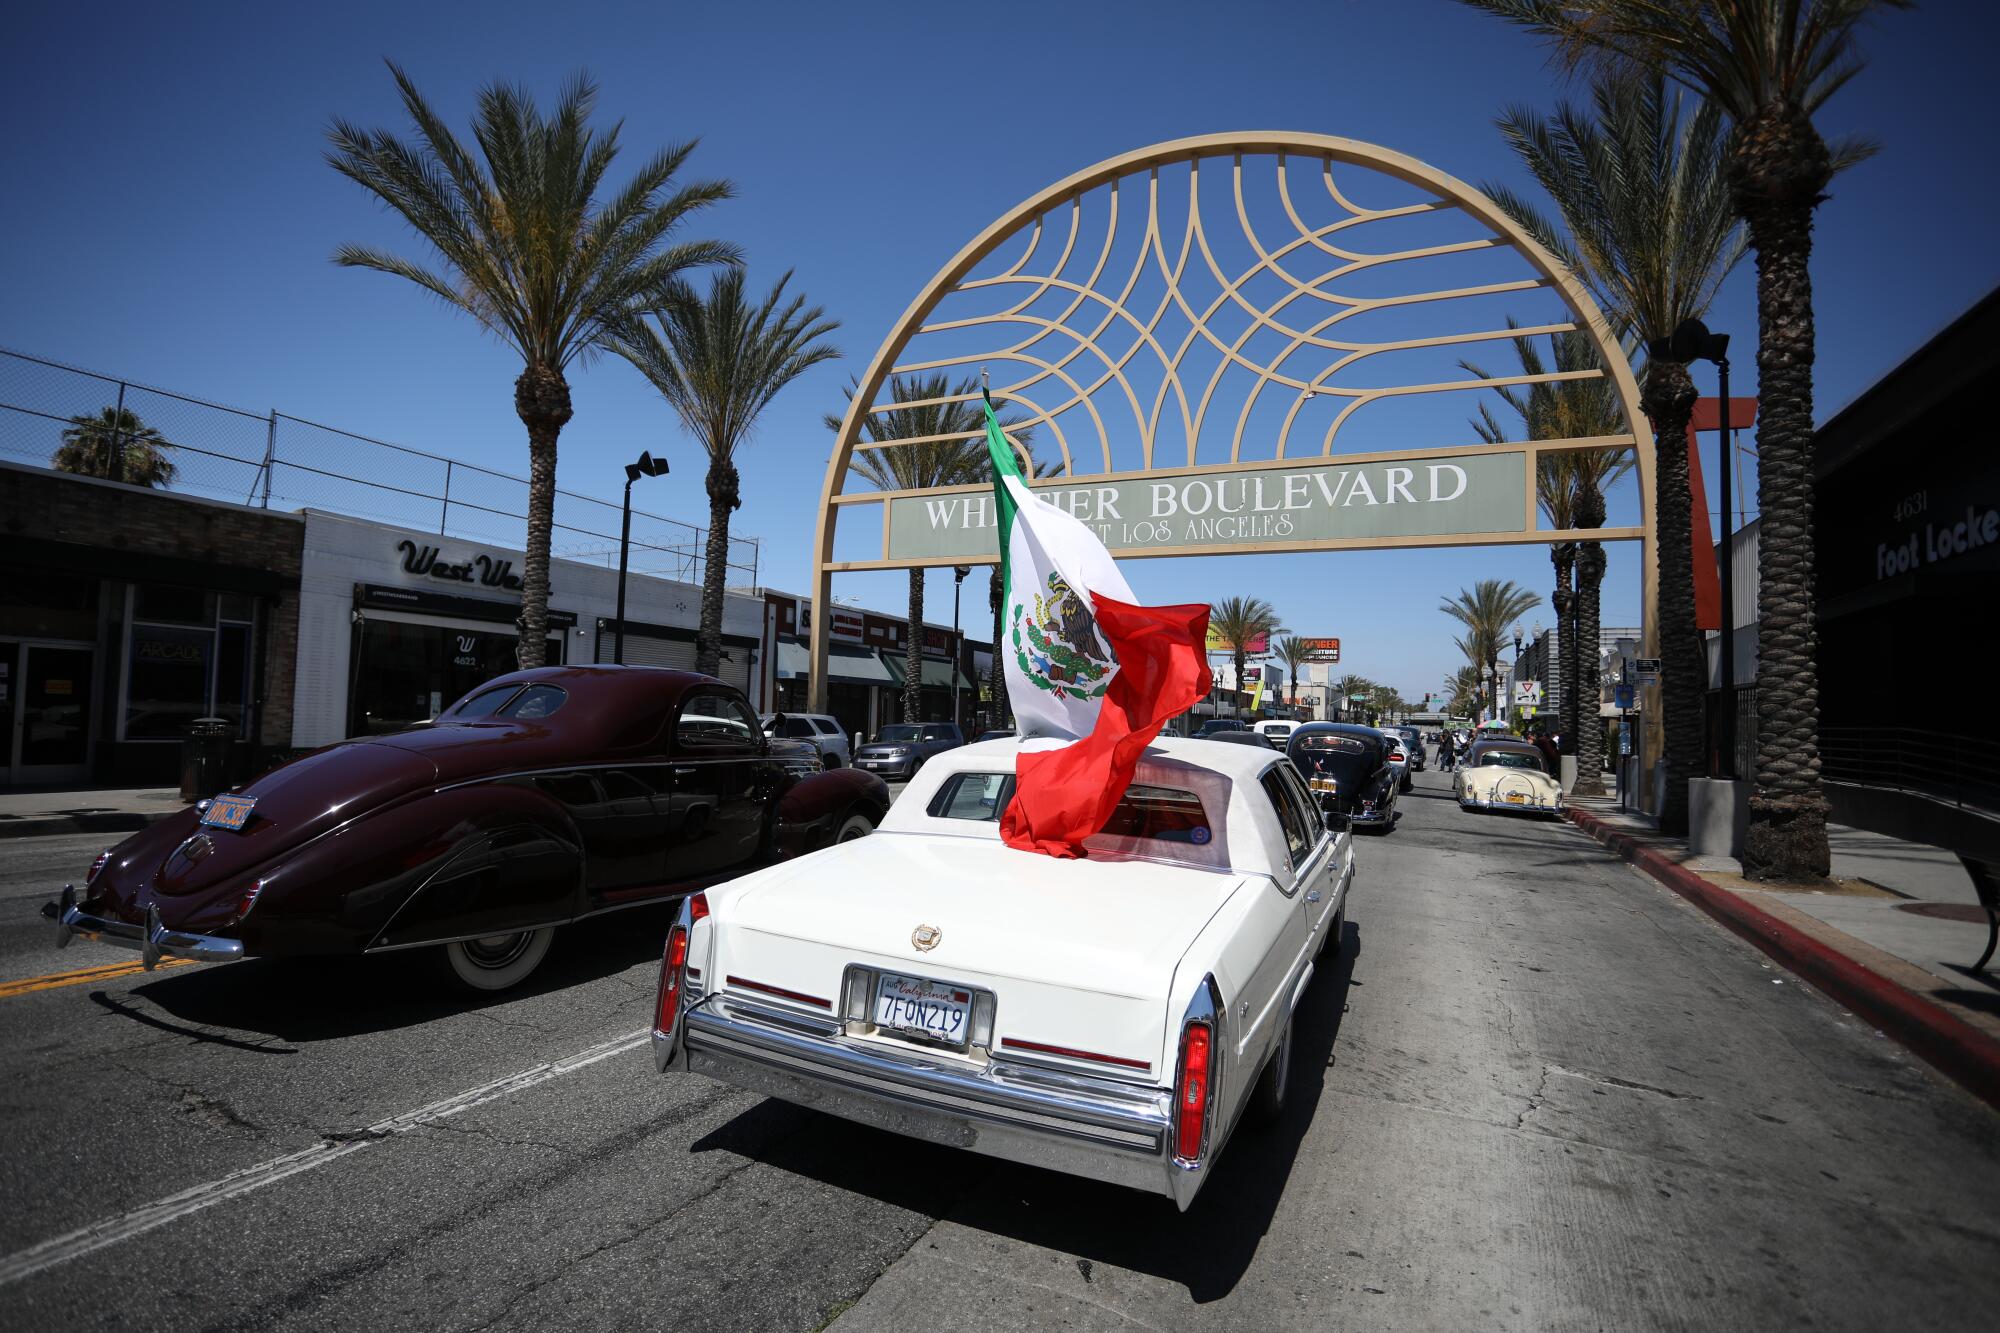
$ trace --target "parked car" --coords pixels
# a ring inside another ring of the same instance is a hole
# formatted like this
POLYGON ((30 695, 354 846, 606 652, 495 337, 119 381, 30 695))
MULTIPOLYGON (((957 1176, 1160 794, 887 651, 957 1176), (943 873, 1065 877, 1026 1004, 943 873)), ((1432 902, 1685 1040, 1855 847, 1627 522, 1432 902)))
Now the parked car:
POLYGON ((882 821, 890 801, 882 780, 853 770, 822 772, 810 746, 764 737, 740 692, 710 677, 647 667, 573 666, 515 672, 481 685, 424 728, 349 741, 312 752, 137 834, 95 859, 80 894, 70 885, 44 912, 57 920, 59 944, 79 936, 140 950, 148 969, 163 956, 214 962, 252 956, 359 953, 433 945, 457 979, 476 990, 505 990, 534 972, 559 926, 585 916, 678 897, 765 864, 862 836, 882 821))
POLYGON ((1565 805, 1559 780, 1547 772, 1543 757, 1533 745, 1515 740, 1483 740, 1475 744, 1465 765, 1459 768, 1454 779, 1455 794, 1463 810, 1510 810, 1537 813, 1553 818, 1559 818, 1565 805))
MULTIPOLYGON (((1400 739, 1403 752, 1407 757, 1410 772, 1426 771, 1426 755, 1423 737, 1419 730, 1413 727, 1393 727, 1383 729, 1400 739)), ((1408 791, 1410 787, 1407 781, 1401 790, 1408 791)))
POLYGON ((1385 740, 1389 748, 1388 759, 1391 766, 1398 791, 1407 792, 1411 790, 1413 785, 1409 767, 1410 759, 1400 737, 1385 731, 1385 740))
POLYGON ((1218 732, 1247 730, 1247 726, 1242 720, 1230 718, 1210 718, 1202 723, 1195 733, 1195 738, 1202 739, 1211 737, 1218 732))
POLYGON ((1308 723, 1297 728, 1287 742, 1286 753, 1326 814, 1343 816, 1356 825, 1388 829, 1395 827, 1398 784, 1396 771, 1390 761, 1391 740, 1377 729, 1354 724, 1308 723))
POLYGON ((831 716, 794 713, 765 713, 759 718, 765 735, 801 741, 813 746, 822 757, 824 767, 831 769, 852 765, 852 755, 849 741, 839 722, 831 716))
POLYGON ((934 759, 892 808, 881 833, 792 866, 773 867, 689 898, 667 939, 653 1027, 655 1062, 918 1138, 1166 1195, 1185 1210, 1203 1186, 1240 1118, 1275 1118, 1288 1090, 1294 1016, 1301 1005, 1339 1003, 1309 986, 1316 956, 1340 944, 1355 859, 1349 835, 1319 815, 1305 786, 1280 754, 1251 746, 1168 739, 1145 751, 1132 784, 1084 859, 1049 859, 1003 846, 997 824, 1012 796, 1017 745, 972 745, 934 759))
POLYGON ((965 739, 956 724, 931 722, 884 725, 873 740, 854 751, 854 763, 856 767, 889 779, 908 780, 933 756, 964 746, 965 739))
POLYGON ((1251 726, 1252 730, 1271 739, 1278 748, 1282 749, 1291 732, 1298 724, 1289 720, 1260 720, 1251 726))

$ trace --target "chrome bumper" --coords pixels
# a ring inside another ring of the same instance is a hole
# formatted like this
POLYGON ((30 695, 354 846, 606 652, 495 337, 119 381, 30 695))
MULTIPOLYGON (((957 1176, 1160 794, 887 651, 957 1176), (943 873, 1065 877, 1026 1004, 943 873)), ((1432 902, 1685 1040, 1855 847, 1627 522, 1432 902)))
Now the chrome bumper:
POLYGON ((1349 813, 1348 817, 1351 824, 1362 826, 1375 826, 1391 823, 1393 811, 1389 810, 1378 810, 1370 812, 1357 811, 1349 813))
POLYGON ((1458 801, 1462 809, 1478 809, 1561 815, 1565 807, 1560 796, 1553 805, 1531 802, 1485 801, 1461 797, 1458 801))
POLYGON ((981 1070, 914 1054, 881 1052, 846 1038, 841 1023, 747 1004, 724 993, 698 1000, 673 1034, 654 1032, 655 1059, 662 1070, 683 1068, 743 1088, 903 1135, 1171 1197, 1185 1210, 1207 1171, 1180 1167, 1171 1160, 1172 1108, 1169 1090, 1060 1073, 996 1059, 981 1070))
POLYGON ((67 947, 72 938, 84 938, 140 951, 144 970, 152 970, 163 956, 202 962, 236 961, 245 955, 242 940, 171 930, 162 925, 156 906, 148 905, 144 924, 136 924, 99 917, 85 912, 76 904, 73 886, 65 885, 59 901, 44 905, 43 914, 57 922, 57 948, 67 947))

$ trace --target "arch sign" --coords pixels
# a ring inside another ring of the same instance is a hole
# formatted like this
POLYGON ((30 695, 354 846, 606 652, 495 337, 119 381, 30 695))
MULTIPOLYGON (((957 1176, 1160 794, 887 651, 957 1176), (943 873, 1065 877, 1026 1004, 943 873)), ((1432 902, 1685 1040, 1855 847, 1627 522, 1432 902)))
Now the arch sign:
MULTIPOLYGON (((834 573, 996 562, 999 550, 978 405, 983 376, 1037 495, 1089 524, 1119 558, 1618 540, 1642 542, 1643 653, 1654 656, 1653 449, 1629 363, 1585 289, 1481 192, 1421 162, 1369 144, 1315 134, 1258 132, 1182 139, 1120 155, 1048 186, 989 225, 928 283, 894 326, 855 388, 827 466, 815 548, 813 597, 829 607, 834 573), (1539 527, 1537 478, 1548 456, 1576 450, 1626 450, 1636 464, 1641 525, 1583 530, 1539 527), (1554 395, 1598 433, 1515 440, 1554 395)), ((828 617, 813 617, 812 707, 826 710, 828 617)), ((1658 705, 1646 709, 1647 754, 1658 754, 1658 705)))

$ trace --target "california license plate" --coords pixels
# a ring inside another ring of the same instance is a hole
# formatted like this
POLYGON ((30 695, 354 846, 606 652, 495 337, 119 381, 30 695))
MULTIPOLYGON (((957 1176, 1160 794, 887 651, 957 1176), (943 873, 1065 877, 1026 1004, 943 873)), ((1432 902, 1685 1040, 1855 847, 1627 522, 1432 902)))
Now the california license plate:
POLYGON ((245 826, 257 798, 248 796, 220 795, 210 801, 200 820, 201 825, 239 831, 245 826))
POLYGON ((879 978, 874 1007, 874 1024, 879 1029, 961 1049, 968 1046, 972 993, 966 988, 931 980, 885 973, 879 978))
POLYGON ((1522 793, 1508 793, 1504 795, 1504 799, 1507 803, 1516 804, 1526 804, 1526 796, 1522 793))

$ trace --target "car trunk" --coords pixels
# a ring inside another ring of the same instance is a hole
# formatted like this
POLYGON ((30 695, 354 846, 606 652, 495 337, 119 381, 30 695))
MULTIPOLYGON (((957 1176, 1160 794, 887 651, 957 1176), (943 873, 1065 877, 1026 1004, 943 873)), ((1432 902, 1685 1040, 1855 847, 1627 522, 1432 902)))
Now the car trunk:
POLYGON ((709 989, 728 988, 754 999, 767 987, 825 1001, 838 1012, 845 970, 850 964, 993 992, 995 1055, 1037 1058, 1080 1070, 1161 1085, 1171 1076, 1167 1010, 1177 966, 1194 938, 1241 881, 1233 874, 1144 862, 1064 861, 1003 849, 987 838, 946 839, 882 832, 764 872, 720 899, 709 989), (1111 1056, 1122 1063, 1080 1060, 1007 1044, 1006 1039, 1111 1056), (922 926, 937 932, 929 950, 916 943, 922 926))

